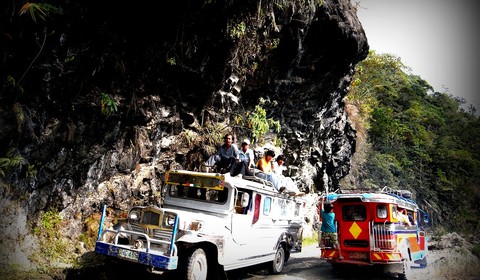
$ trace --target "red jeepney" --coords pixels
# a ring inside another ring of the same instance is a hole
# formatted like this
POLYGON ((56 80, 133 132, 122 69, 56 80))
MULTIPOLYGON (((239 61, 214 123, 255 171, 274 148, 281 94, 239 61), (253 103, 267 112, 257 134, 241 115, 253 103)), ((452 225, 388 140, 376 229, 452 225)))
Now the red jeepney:
POLYGON ((408 279, 410 275, 412 266, 422 268, 426 266, 427 240, 423 226, 429 221, 426 215, 411 198, 411 192, 405 191, 384 190, 380 192, 372 192, 329 194, 325 199, 334 205, 335 218, 338 236, 339 247, 335 248, 327 236, 320 240, 321 258, 326 260, 336 267, 343 265, 375 265, 382 268, 385 272, 398 273, 401 279, 408 279))

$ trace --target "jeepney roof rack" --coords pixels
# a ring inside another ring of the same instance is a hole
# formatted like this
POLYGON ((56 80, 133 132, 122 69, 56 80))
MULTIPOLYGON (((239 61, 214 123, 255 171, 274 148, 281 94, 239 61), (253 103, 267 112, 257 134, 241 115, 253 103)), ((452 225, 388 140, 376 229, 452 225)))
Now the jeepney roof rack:
POLYGON ((412 195, 411 191, 405 190, 397 190, 386 186, 380 190, 370 189, 338 189, 334 192, 330 194, 332 194, 336 195, 347 194, 355 194, 376 193, 385 194, 393 197, 405 203, 409 203, 411 205, 418 205, 415 201, 411 199, 412 195))
POLYGON ((351 194, 368 193, 374 193, 378 192, 378 190, 370 189, 338 189, 333 192, 329 192, 331 193, 340 194, 351 194))
POLYGON ((396 198, 407 202, 416 205, 418 204, 413 200, 411 199, 412 195, 412 193, 408 190, 397 190, 387 186, 385 186, 382 190, 381 192, 392 196, 396 198))
POLYGON ((243 178, 243 179, 259 183, 264 185, 267 186, 274 188, 274 186, 272 182, 266 180, 259 177, 253 176, 244 175, 243 178))

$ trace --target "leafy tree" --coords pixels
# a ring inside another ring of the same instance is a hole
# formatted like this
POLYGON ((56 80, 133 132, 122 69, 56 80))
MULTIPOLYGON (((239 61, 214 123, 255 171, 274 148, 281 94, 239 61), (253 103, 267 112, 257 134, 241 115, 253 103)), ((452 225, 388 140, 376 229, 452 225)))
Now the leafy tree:
POLYGON ((247 131, 251 132, 252 142, 261 142, 262 138, 270 131, 274 131, 277 133, 279 132, 281 127, 279 121, 272 118, 268 118, 266 111, 261 105, 256 105, 254 111, 247 111, 244 118, 241 114, 236 116, 236 123, 239 125, 245 126, 247 131))
POLYGON ((349 105, 357 107, 360 120, 355 120, 357 131, 367 131, 367 145, 360 146, 367 150, 356 152, 367 156, 361 166, 356 168, 361 171, 355 173, 358 178, 349 181, 360 182, 359 188, 379 188, 384 186, 399 187, 413 191, 420 203, 436 213, 434 218, 440 221, 445 221, 443 225, 452 225, 462 230, 471 231, 478 230, 479 215, 477 202, 480 197, 479 187, 480 167, 480 119, 472 113, 477 111, 473 108, 467 113, 461 108, 465 101, 444 93, 435 92, 429 84, 418 76, 410 73, 410 69, 403 64, 399 58, 389 54, 378 55, 372 51, 364 61, 358 64, 347 101, 349 105))

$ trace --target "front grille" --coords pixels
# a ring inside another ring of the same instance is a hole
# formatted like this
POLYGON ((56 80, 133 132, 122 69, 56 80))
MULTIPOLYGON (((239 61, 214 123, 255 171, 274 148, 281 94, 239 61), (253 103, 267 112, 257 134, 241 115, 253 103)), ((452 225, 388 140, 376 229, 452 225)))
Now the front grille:
POLYGON ((145 224, 158 226, 160 223, 159 224, 160 218, 160 214, 152 211, 147 211, 143 212, 141 223, 145 224))
POLYGON ((155 239, 166 241, 170 241, 172 237, 172 230, 152 229, 148 230, 148 229, 138 224, 130 223, 130 230, 135 232, 148 234, 151 237, 155 239))
POLYGON ((391 250, 396 246, 396 242, 394 232, 391 228, 390 226, 378 225, 373 225, 372 227, 373 237, 373 241, 374 249, 383 249, 381 250, 387 249, 391 250))
POLYGON ((162 230, 158 229, 154 229, 153 232, 153 237, 156 239, 167 241, 170 241, 172 236, 172 231, 162 230))
POLYGON ((138 224, 131 223, 129 224, 130 226, 130 230, 136 232, 142 233, 146 233, 146 229, 140 225, 138 224))

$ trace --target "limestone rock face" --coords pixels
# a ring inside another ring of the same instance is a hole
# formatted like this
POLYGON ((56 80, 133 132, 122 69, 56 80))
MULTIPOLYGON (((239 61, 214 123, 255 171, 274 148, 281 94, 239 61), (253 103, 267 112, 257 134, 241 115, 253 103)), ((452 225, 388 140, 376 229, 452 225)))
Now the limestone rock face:
MULTIPOLYGON (((16 48, 3 48, 6 59, 0 78, 6 82, 8 75, 18 79, 30 63, 34 62, 21 81, 22 93, 5 83, 0 96, 0 158, 13 148, 25 161, 1 178, 0 195, 9 200, 18 200, 32 222, 44 211, 55 207, 68 224, 66 234, 73 240, 84 230, 86 220, 107 204, 112 211, 125 210, 135 204, 159 204, 165 171, 171 168, 195 169, 215 147, 205 142, 209 134, 204 132, 207 124, 219 123, 233 130, 238 137, 249 136, 246 129, 237 127, 235 115, 244 115, 260 103, 267 112, 267 116, 281 122, 281 130, 276 137, 280 139, 292 176, 305 191, 333 190, 338 187, 338 181, 349 172, 351 156, 355 149, 355 132, 346 117, 344 100, 356 64, 368 54, 367 39, 351 2, 347 0, 231 1, 169 1, 169 7, 162 1, 138 1, 134 4, 115 1, 88 2, 68 1, 62 4, 63 13, 36 24, 16 19, 9 13, 1 19, 9 23, 2 32, 10 34, 16 48), (43 34, 43 30, 49 30, 41 55, 36 58, 38 47, 32 38, 43 34)), ((272 139, 268 136, 260 141, 265 143, 272 139)), ((5 4, 4 10, 15 9, 5 4)))

